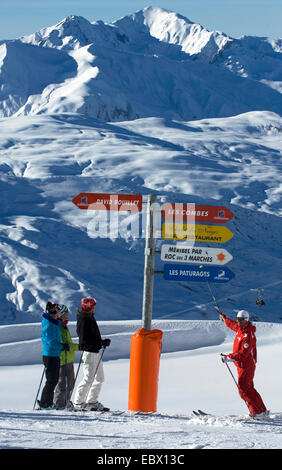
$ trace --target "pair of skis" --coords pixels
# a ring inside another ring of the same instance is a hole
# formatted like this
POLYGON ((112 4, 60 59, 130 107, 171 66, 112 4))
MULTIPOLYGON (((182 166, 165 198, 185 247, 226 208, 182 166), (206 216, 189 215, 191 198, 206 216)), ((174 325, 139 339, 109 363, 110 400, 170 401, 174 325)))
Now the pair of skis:
POLYGON ((203 411, 199 409, 200 410, 195 411, 197 410, 193 410, 192 413, 196 416, 212 416, 212 415, 203 411))
POLYGON ((106 408, 98 410, 95 408, 76 408, 72 401, 69 400, 65 408, 57 408, 54 406, 46 408, 42 407, 41 406, 39 400, 37 400, 38 409, 37 407, 36 410, 37 411, 41 410, 46 411, 48 411, 53 410, 58 411, 81 412, 85 412, 89 411, 94 412, 109 412, 110 410, 111 409, 104 407, 106 408))
MULTIPOLYGON (((263 417, 256 418, 254 417, 244 415, 242 416, 236 416, 232 418, 236 420, 237 420, 257 422, 270 421, 274 418, 270 417, 269 412, 263 417)), ((200 410, 193 410, 192 413, 195 416, 203 418, 208 417, 216 417, 215 415, 208 413, 205 412, 199 409, 200 410)))
POLYGON ((63 409, 47 408, 38 408, 34 410, 37 411, 51 411, 52 413, 58 411, 62 411, 80 413, 92 413, 95 417, 95 413, 97 415, 108 414, 112 416, 118 416, 126 413, 126 411, 118 410, 108 410, 84 409, 74 409, 67 408, 63 409))
POLYGON ((111 409, 103 410, 99 410, 92 408, 88 409, 74 409, 70 411, 72 411, 80 413, 90 413, 88 412, 99 415, 106 414, 108 414, 112 416, 117 416, 121 415, 125 413, 125 411, 121 410, 109 410, 111 409))

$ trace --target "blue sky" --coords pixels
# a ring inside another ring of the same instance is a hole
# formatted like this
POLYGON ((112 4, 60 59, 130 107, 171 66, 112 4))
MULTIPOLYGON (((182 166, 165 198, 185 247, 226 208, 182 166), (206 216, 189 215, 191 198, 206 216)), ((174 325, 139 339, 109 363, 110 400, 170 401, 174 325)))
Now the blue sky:
POLYGON ((158 6, 179 13, 193 21, 200 24, 210 30, 219 30, 233 37, 238 37, 242 35, 266 36, 275 38, 282 37, 282 0, 156 0, 149 0, 145 1, 139 0, 0 0, 0 39, 11 39, 35 32, 42 28, 55 24, 65 17, 73 14, 82 16, 90 21, 101 20, 110 22, 148 6, 158 6))

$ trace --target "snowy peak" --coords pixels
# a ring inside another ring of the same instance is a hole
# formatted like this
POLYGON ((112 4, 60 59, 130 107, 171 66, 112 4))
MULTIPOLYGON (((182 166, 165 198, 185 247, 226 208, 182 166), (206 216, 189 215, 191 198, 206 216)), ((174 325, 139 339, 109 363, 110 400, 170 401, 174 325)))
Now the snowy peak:
POLYGON ((79 47, 91 42, 89 35, 91 31, 91 23, 82 17, 78 16, 69 16, 53 26, 45 28, 31 35, 21 38, 22 42, 24 42, 47 47, 54 47, 60 49, 65 48, 67 45, 74 48, 79 47))
POLYGON ((182 51, 190 56, 201 55, 202 59, 213 62, 217 55, 233 40, 221 32, 210 32, 201 26, 178 14, 161 8, 149 7, 123 18, 111 24, 106 24, 101 21, 91 23, 86 19, 80 16, 71 15, 64 19, 54 26, 48 27, 28 36, 22 37, 21 41, 41 46, 62 49, 75 49, 91 44, 99 45, 104 44, 104 46, 124 49, 123 44, 134 50, 138 49, 138 43, 145 42, 152 53, 150 41, 158 40, 163 43, 179 46, 182 51))
POLYGON ((213 62, 218 54, 228 45, 232 42, 232 39, 222 33, 217 31, 213 32, 208 31, 199 24, 195 24, 183 16, 171 11, 160 8, 148 7, 113 23, 126 33, 131 35, 134 30, 136 38, 140 32, 147 32, 153 37, 163 42, 180 46, 181 50, 191 56, 202 54, 202 57, 209 62, 213 62))
POLYGON ((101 21, 91 23, 86 19, 80 16, 71 15, 64 19, 56 25, 43 29, 38 32, 28 36, 22 37, 20 41, 41 46, 68 50, 77 49, 86 45, 106 43, 114 45, 117 40, 115 36, 115 28, 110 25, 106 25, 101 21))
POLYGON ((2 42, 0 54, 0 117, 26 114, 74 112, 109 121, 117 121, 156 116, 165 118, 191 120, 216 117, 225 117, 256 110, 267 110, 280 114, 282 106, 282 67, 281 40, 272 41, 265 38, 251 38, 233 39, 218 31, 211 32, 176 13, 159 8, 148 7, 108 25, 100 21, 91 23, 81 16, 69 16, 57 24, 17 40, 2 42))

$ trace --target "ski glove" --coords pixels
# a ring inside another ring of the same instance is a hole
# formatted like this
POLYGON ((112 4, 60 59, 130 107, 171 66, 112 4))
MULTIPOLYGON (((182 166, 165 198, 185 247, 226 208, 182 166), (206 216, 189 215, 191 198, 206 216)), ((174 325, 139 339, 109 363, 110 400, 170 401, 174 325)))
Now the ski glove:
POLYGON ((62 343, 63 349, 65 351, 69 351, 70 349, 69 344, 67 343, 62 343))
POLYGON ((111 340, 109 339, 106 339, 102 340, 102 346, 105 348, 109 346, 110 346, 111 340))
POLYGON ((233 362, 235 361, 226 355, 222 353, 220 354, 222 362, 226 363, 229 362, 233 362))

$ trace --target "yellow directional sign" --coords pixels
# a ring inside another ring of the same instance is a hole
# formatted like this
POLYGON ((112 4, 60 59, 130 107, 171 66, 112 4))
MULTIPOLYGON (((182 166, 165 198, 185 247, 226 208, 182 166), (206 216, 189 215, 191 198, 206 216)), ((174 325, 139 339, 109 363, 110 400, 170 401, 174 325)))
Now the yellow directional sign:
POLYGON ((223 226, 192 224, 187 224, 168 222, 164 222, 162 225, 162 238, 168 240, 180 240, 202 242, 206 242, 225 243, 233 237, 233 234, 227 227, 223 226))

